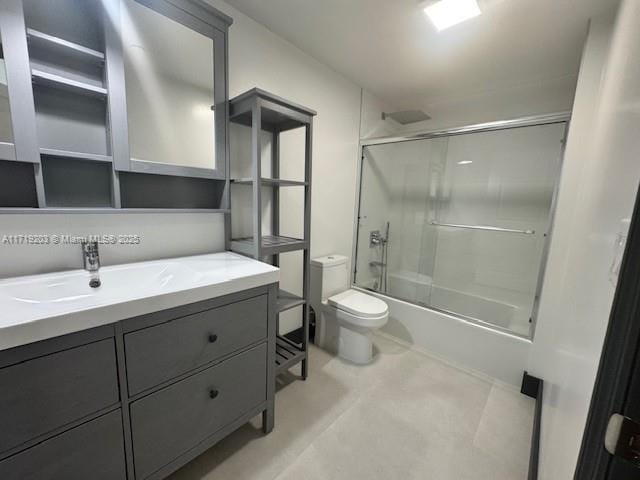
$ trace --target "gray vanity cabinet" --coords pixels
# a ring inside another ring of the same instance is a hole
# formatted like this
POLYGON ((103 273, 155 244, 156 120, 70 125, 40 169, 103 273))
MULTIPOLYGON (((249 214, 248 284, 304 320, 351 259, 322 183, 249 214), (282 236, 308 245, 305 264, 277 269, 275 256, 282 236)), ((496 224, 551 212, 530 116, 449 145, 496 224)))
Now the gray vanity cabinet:
POLYGON ((0 462, 0 478, 7 480, 43 479, 78 480, 114 480, 126 478, 126 466, 121 411, 118 409, 54 437, 0 462))
POLYGON ((146 478, 157 470, 217 432, 228 422, 237 418, 266 401, 266 344, 260 344, 250 350, 145 397, 131 404, 131 421, 136 475, 140 478, 146 478))
POLYGON ((266 434, 273 428, 275 347, 275 309, 277 283, 126 320, 117 323, 0 352, 0 479, 9 480, 162 479, 207 449, 258 414, 263 415, 263 429, 266 434))
POLYGON ((114 339, 110 338, 32 359, 0 369, 0 447, 0 451, 6 451, 73 421, 119 403, 118 382, 114 339))
POLYGON ((217 308, 203 311, 125 335, 125 348, 127 360, 127 375, 130 395, 134 395, 184 373, 256 342, 266 340, 267 334, 266 314, 267 310, 267 295, 261 295, 217 308))

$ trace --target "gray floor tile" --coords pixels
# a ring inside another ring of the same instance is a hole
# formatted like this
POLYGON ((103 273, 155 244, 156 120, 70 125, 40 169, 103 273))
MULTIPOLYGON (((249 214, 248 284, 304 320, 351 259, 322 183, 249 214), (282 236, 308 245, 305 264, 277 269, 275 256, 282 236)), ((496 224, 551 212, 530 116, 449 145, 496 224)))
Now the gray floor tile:
POLYGON ((221 479, 248 480, 299 480, 417 479, 456 480, 474 479, 517 480, 526 478, 534 401, 512 390, 462 371, 383 337, 376 337, 377 360, 365 367, 350 364, 316 348, 311 349, 311 371, 308 381, 284 382, 277 395, 276 428, 268 437, 261 434, 259 418, 241 428, 215 447, 173 475, 170 480, 221 479))

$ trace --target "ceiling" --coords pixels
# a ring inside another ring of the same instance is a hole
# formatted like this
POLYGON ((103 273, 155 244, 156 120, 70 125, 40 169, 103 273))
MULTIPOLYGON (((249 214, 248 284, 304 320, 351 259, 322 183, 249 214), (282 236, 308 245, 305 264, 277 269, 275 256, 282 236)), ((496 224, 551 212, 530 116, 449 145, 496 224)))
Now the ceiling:
POLYGON ((589 18, 605 12, 618 4, 619 0, 480 0, 483 15, 438 33, 422 10, 423 2, 410 0, 225 0, 231 5, 367 90, 389 105, 397 109, 424 108, 465 98, 521 88, 528 85, 556 84, 565 81, 575 82, 589 18))

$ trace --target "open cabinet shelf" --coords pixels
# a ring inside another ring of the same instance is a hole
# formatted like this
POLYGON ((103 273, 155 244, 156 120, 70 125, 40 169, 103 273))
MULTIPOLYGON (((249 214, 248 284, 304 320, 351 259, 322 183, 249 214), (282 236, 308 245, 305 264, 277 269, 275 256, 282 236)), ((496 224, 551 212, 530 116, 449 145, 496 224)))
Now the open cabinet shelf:
POLYGON ((112 156, 81 152, 70 151, 48 148, 40 148, 40 154, 49 156, 54 157, 58 157, 79 159, 92 161, 105 162, 112 162, 112 156))
POLYGON ((108 93, 107 89, 89 83, 83 82, 52 73, 34 69, 32 69, 32 75, 34 83, 40 85, 59 89, 78 94, 99 97, 106 97, 108 93))
POLYGON ((99 63, 103 63, 105 59, 104 53, 92 49, 66 40, 56 36, 44 33, 32 28, 27 28, 27 36, 30 45, 36 46, 41 49, 63 54, 64 55, 76 57, 78 60, 82 60, 99 63))

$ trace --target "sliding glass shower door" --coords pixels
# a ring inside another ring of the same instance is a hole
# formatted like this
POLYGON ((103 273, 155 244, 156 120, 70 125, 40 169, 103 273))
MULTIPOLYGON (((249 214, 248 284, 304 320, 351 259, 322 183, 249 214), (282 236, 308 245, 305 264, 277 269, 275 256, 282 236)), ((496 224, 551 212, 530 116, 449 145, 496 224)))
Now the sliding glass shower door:
POLYGON ((559 176, 565 123, 556 123, 417 140, 371 145, 363 148, 357 252, 354 277, 356 285, 524 336, 530 336, 532 312, 536 299, 550 221, 553 198, 559 176))

